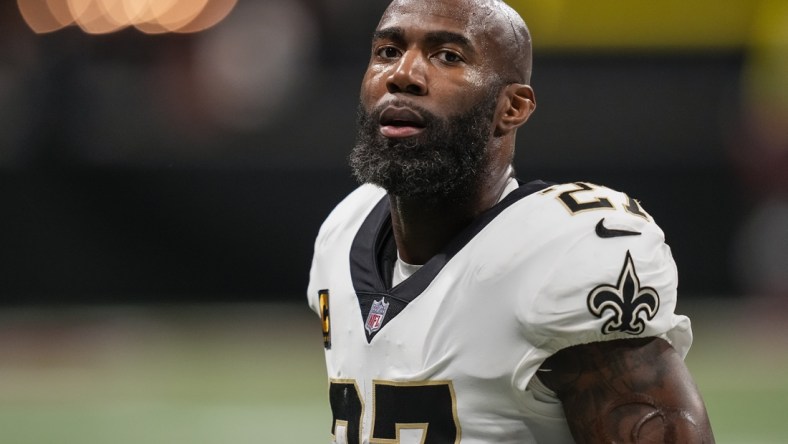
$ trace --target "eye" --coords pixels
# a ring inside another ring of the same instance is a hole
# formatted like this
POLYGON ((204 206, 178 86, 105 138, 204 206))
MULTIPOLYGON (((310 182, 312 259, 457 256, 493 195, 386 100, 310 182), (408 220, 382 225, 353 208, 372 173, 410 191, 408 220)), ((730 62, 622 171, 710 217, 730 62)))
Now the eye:
POLYGON ((461 55, 456 52, 449 50, 444 49, 436 53, 435 57, 444 62, 451 64, 455 64, 459 63, 464 62, 464 60, 461 55))
POLYGON ((383 46, 385 47, 378 48, 375 53, 379 57, 386 59, 394 59, 400 56, 400 52, 397 48, 390 46, 383 46))

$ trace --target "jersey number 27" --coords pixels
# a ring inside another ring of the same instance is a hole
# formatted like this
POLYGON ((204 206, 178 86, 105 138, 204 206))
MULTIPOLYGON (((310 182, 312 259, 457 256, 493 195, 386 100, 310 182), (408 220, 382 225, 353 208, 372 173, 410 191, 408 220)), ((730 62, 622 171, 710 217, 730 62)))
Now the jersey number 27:
MULTIPOLYGON (((407 382, 373 381, 373 392, 372 419, 370 443, 420 444, 459 443, 460 429, 457 417, 455 396, 452 383, 448 381, 407 382)), ((338 443, 357 444, 361 442, 361 426, 365 407, 355 380, 331 380, 329 391, 330 403, 333 415, 332 434, 338 443)))

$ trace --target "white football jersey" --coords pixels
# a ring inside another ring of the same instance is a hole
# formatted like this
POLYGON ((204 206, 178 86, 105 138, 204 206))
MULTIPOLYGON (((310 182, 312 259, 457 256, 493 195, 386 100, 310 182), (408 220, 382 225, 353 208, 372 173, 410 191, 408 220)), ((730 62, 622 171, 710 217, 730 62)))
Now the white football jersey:
POLYGON ((559 400, 533 377, 546 358, 565 347, 591 342, 656 335, 667 340, 685 357, 692 340, 689 318, 675 314, 677 270, 661 230, 633 198, 604 187, 581 182, 550 186, 540 181, 522 185, 472 223, 446 249, 397 286, 389 289, 382 259, 392 240, 389 202, 384 190, 371 185, 362 185, 339 204, 323 224, 316 241, 308 291, 309 304, 322 318, 333 425, 330 432, 335 443, 467 444, 573 443, 559 400))

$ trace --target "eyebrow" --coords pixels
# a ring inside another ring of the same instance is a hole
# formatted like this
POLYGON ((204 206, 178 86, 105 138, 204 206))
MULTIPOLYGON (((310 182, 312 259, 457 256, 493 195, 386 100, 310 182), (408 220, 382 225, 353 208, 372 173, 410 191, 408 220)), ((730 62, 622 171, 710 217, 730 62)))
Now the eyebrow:
MULTIPOLYGON (((448 43, 456 44, 464 47, 471 51, 474 50, 474 46, 468 38, 461 34, 449 31, 431 31, 426 33, 425 40, 429 45, 436 45, 448 43)), ((400 44, 405 41, 405 32, 403 28, 399 27, 390 27, 377 30, 373 33, 372 41, 383 40, 390 40, 400 44)))
POLYGON ((372 41, 374 42, 380 40, 391 40, 395 42, 400 43, 404 42, 404 30, 400 27, 391 27, 377 30, 373 33, 372 41))
POLYGON ((469 49, 473 49, 473 46, 470 40, 466 37, 460 34, 448 31, 436 31, 432 32, 428 32, 425 39, 429 44, 436 44, 453 43, 465 47, 469 49))

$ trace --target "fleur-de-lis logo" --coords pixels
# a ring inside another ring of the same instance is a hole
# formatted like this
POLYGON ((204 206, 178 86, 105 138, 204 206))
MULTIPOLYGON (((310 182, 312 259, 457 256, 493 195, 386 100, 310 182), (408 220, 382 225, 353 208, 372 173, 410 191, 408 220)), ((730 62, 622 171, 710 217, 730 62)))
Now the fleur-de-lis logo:
POLYGON ((630 252, 627 251, 625 263, 616 285, 599 285, 590 292, 587 300, 588 308, 593 315, 601 319, 609 311, 613 315, 602 325, 602 333, 607 334, 614 332, 623 332, 635 335, 642 333, 645 329, 645 320, 639 315, 644 314, 646 318, 651 321, 658 311, 660 303, 659 296, 655 289, 650 287, 641 287, 630 252))

